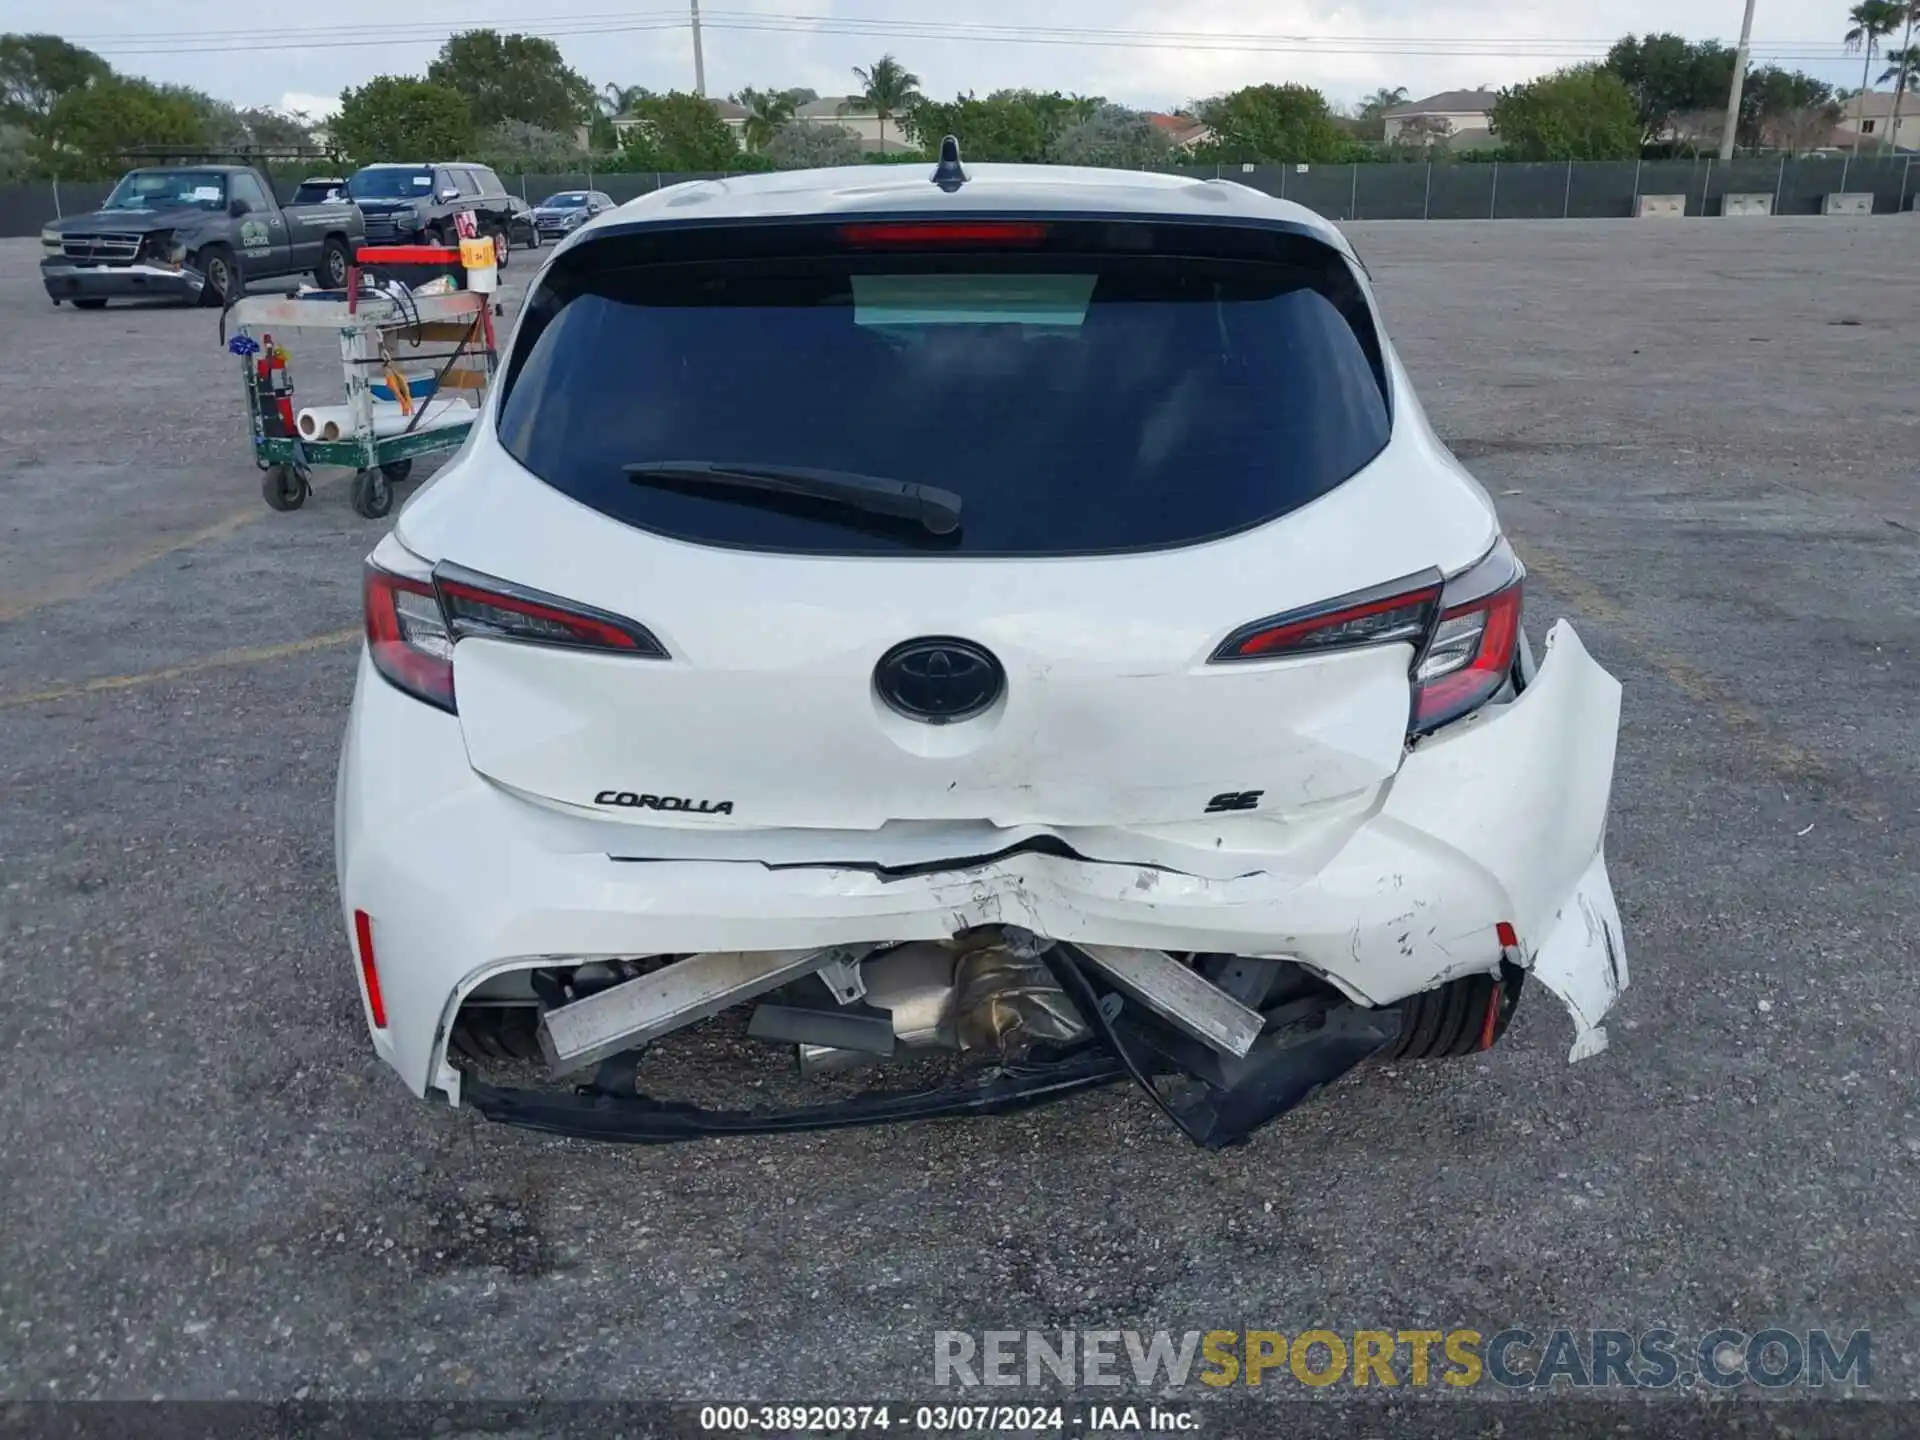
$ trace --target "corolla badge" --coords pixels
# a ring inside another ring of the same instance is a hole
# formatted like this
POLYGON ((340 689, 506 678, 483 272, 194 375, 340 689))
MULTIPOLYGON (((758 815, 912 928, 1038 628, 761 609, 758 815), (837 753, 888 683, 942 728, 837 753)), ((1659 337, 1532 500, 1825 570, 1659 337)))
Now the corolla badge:
POLYGON ((874 683, 878 695, 892 710, 910 719, 936 725, 962 721, 986 712, 999 699, 1005 687, 1005 673, 999 661, 987 650, 971 641, 949 637, 927 637, 902 642, 883 655, 874 670, 874 683))

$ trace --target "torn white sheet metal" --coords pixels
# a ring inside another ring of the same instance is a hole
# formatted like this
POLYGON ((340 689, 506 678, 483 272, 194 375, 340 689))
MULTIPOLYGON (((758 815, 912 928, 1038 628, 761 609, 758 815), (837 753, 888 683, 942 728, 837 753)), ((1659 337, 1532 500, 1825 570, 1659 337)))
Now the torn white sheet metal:
POLYGON ((1575 1040, 1568 1056, 1570 1064, 1605 1050, 1609 1038, 1600 1022, 1630 981, 1624 937, 1603 854, 1598 853, 1557 915, 1533 958, 1532 975, 1565 1003, 1575 1026, 1575 1040))
POLYGON ((1394 781, 1380 818, 1405 824, 1445 844, 1482 869, 1504 891, 1523 949, 1532 954, 1601 846, 1605 831, 1620 711, 1620 683, 1594 662, 1570 624, 1562 619, 1549 631, 1535 680, 1511 706, 1489 708, 1463 724, 1416 746, 1394 781))

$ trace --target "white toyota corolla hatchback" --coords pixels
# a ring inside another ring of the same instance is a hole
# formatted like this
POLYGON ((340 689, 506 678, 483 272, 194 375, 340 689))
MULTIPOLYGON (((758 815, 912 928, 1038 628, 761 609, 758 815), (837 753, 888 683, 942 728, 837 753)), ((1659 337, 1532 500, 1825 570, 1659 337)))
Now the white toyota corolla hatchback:
POLYGON ((1521 569, 1485 492, 1437 440, 1382 326, 1364 266, 1326 220, 1232 182, 1055 167, 963 166, 951 141, 939 166, 787 173, 673 186, 600 217, 559 247, 530 290, 496 385, 466 447, 402 513, 365 568, 365 644, 337 785, 338 882, 372 1043, 411 1088, 520 1125, 635 1142, 1004 1110, 1130 1078, 1201 1144, 1231 1144, 1369 1056, 1446 1057, 1492 1046, 1531 976, 1571 1012, 1576 1060, 1605 1045, 1601 1020, 1628 978, 1603 849, 1621 692, 1563 620, 1528 644, 1521 569), (794 1103, 724 1107, 653 1093, 659 1054, 709 1044, 722 1066, 780 1065, 794 1103))

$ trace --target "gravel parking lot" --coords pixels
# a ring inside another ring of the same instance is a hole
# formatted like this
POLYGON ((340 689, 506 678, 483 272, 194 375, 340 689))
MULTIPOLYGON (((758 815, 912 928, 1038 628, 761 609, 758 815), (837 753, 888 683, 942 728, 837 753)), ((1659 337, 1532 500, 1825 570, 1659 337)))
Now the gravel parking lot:
POLYGON ((368 1051, 332 881, 331 796, 358 626, 358 564, 383 529, 352 514, 339 475, 296 514, 268 512, 246 447, 238 377, 207 310, 49 308, 34 276, 35 242, 0 241, 0 977, 12 1001, 0 1063, 0 1398, 588 1396, 849 1399, 931 1394, 934 1330, 1043 1327, 1300 1328, 1871 1328, 1876 1393, 1920 1398, 1913 1285, 1920 1160, 1915 1094, 1920 526, 1914 374, 1920 226, 1896 219, 1354 225, 1430 414, 1494 494, 1529 566, 1531 630, 1565 614, 1627 689, 1609 850, 1634 972, 1603 1057, 1568 1068, 1566 1017, 1536 990, 1503 1046, 1474 1062, 1365 1070, 1231 1154, 1198 1153, 1137 1095, 1119 1089, 1017 1118, 645 1150, 552 1141, 415 1101, 368 1051))

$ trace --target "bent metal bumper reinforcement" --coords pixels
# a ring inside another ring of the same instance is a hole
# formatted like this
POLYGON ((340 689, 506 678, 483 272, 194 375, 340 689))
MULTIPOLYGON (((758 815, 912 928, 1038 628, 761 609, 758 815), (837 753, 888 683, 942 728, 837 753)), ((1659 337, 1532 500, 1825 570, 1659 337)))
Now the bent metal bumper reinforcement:
POLYGON ((1260 1015, 1163 952, 1075 945, 1009 929, 1009 948, 1041 960, 1088 1023, 1091 1038, 1069 1046, 1038 1046, 1018 1062, 1001 1061, 954 1084, 934 1089, 870 1091, 847 1100, 778 1110, 714 1110, 639 1094, 638 1069, 647 1041, 822 968, 857 960, 872 947, 699 955, 545 1013, 540 1041, 556 1074, 593 1069, 570 1093, 506 1088, 464 1075, 462 1096, 487 1119, 559 1134, 630 1143, 664 1143, 704 1137, 842 1128, 912 1119, 1010 1113, 1129 1078, 1191 1139, 1209 1150, 1234 1145, 1370 1057, 1400 1032, 1398 1008, 1371 1009, 1331 997, 1295 1002, 1260 1015))

